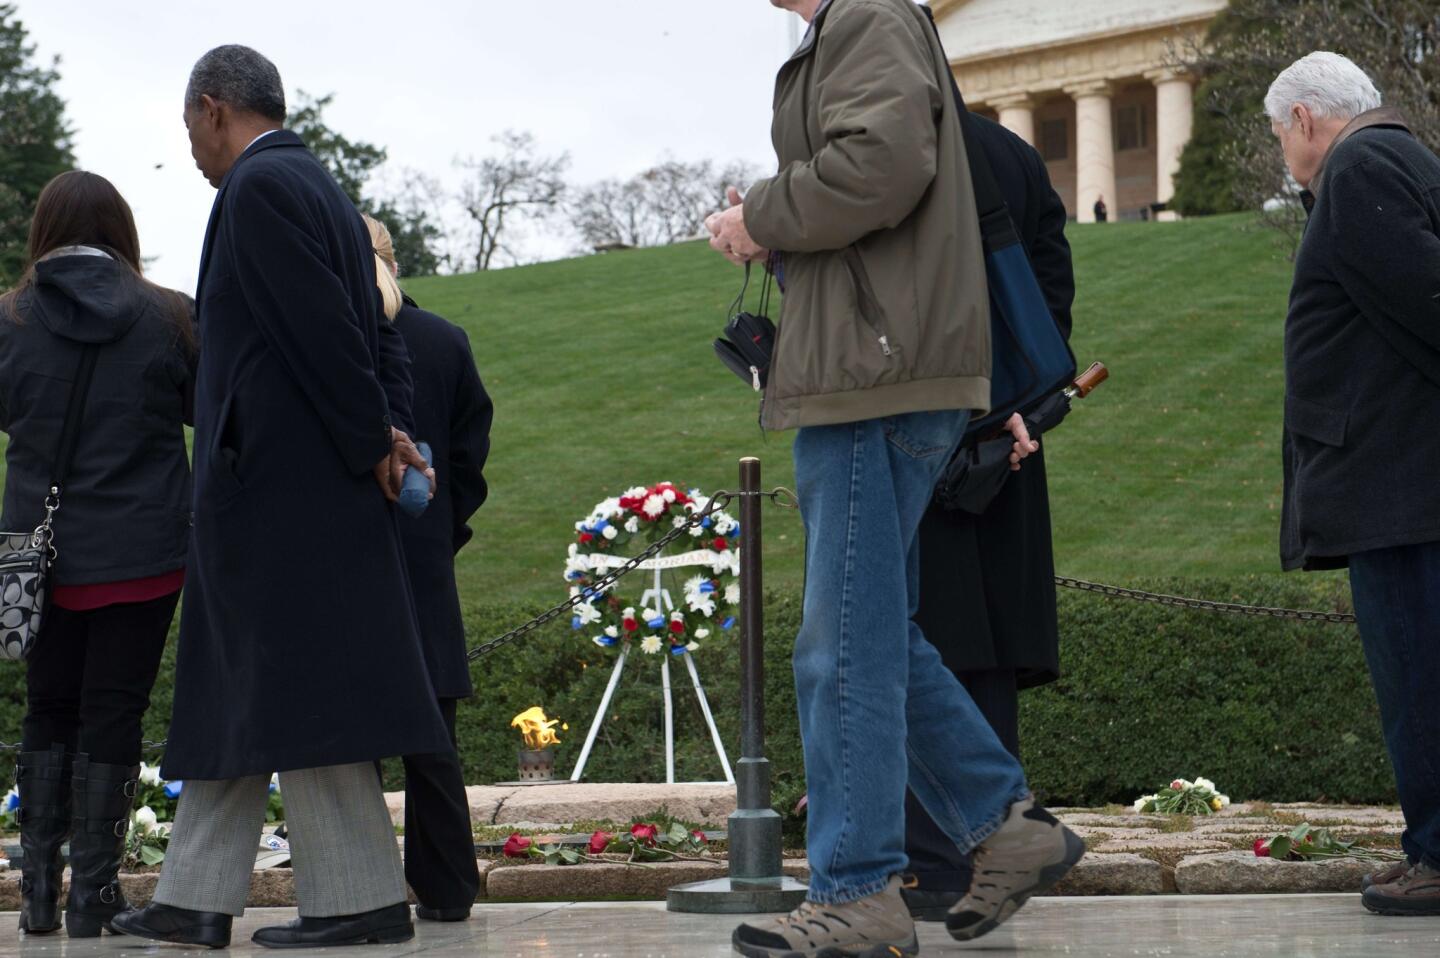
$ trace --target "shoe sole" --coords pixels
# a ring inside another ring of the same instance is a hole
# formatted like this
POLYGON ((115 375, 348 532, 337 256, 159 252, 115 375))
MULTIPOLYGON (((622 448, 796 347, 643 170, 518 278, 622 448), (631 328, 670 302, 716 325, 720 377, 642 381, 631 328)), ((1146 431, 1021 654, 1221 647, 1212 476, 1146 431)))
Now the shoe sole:
POLYGON ((276 950, 354 946, 369 944, 396 944, 412 940, 416 935, 412 924, 381 929, 344 939, 320 941, 273 942, 253 937, 251 942, 266 948, 276 950))
POLYGON ((952 926, 947 915, 947 930, 956 941, 970 941, 980 938, 1008 920, 1032 897, 1044 893, 1059 883, 1084 856, 1086 850, 1084 840, 1066 828, 1065 833, 1066 851, 1064 859, 1059 863, 1045 867, 1040 873, 1036 883, 1009 896, 994 916, 971 925, 957 928, 952 926))
POLYGON ((902 944, 879 944, 862 951, 855 951, 835 946, 823 948, 817 951, 802 951, 791 949, 779 949, 744 943, 737 940, 738 930, 732 937, 732 946, 735 952, 745 958, 915 958, 919 953, 918 939, 913 933, 909 942, 902 944))
POLYGON ((1362 903, 1367 910, 1373 914, 1388 917, 1440 917, 1440 905, 1428 904, 1416 907, 1374 904, 1362 897, 1362 903))
POLYGON ((127 929, 117 922, 111 930, 117 935, 134 937, 138 939, 209 948, 213 950, 228 948, 231 941, 228 934, 222 941, 207 940, 203 937, 196 937, 194 933, 196 929, 207 930, 204 926, 187 926, 165 934, 127 929))

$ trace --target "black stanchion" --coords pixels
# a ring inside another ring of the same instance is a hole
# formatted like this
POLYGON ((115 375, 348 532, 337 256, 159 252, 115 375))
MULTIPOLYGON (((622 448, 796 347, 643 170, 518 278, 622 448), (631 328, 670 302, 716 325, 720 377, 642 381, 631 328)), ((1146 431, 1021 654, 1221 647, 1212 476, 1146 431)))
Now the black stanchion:
POLYGON ((764 756, 764 670, 761 463, 753 456, 740 460, 742 550, 740 578, 742 631, 741 644, 741 701, 742 755, 736 766, 737 809, 728 819, 729 877, 669 888, 666 905, 669 911, 716 914, 790 911, 804 899, 807 886, 782 874, 782 831, 780 815, 771 807, 771 782, 769 762, 764 756))

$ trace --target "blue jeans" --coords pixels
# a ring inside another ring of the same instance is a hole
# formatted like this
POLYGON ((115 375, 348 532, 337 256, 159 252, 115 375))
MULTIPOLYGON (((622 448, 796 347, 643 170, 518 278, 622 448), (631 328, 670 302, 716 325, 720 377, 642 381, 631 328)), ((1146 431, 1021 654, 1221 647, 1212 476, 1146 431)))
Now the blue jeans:
POLYGON ((1401 843, 1409 857, 1440 870, 1440 713, 1435 705, 1440 682, 1440 542, 1364 552, 1350 556, 1350 578, 1354 604, 1368 664, 1380 707, 1383 730, 1407 826, 1401 843))
POLYGON ((794 665, 809 796, 808 855, 811 867, 810 900, 841 904, 876 893, 906 867, 904 806, 907 783, 934 820, 963 853, 971 850, 999 827, 1013 802, 1028 795, 1024 773, 911 618, 918 606, 918 528, 936 480, 959 441, 969 414, 946 410, 800 430, 794 443, 797 484, 807 539, 803 622, 796 640, 794 665))

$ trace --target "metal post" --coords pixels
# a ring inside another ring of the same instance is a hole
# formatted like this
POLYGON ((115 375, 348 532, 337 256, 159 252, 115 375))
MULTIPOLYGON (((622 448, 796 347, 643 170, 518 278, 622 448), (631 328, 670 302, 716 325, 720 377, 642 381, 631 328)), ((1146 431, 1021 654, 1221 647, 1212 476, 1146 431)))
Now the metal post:
POLYGON ((669 658, 670 654, 668 649, 662 649, 661 673, 664 716, 665 753, 666 763, 666 784, 675 784, 674 731, 674 716, 669 658))
POLYGON ((725 914, 790 911, 805 897, 807 887, 782 874, 782 832, 780 815, 771 807, 770 767, 764 753, 764 703, 762 526, 760 492, 760 460, 748 456, 740 461, 741 515, 741 722, 742 755, 736 766, 737 810, 728 818, 729 878, 672 887, 667 894, 668 911, 725 914))

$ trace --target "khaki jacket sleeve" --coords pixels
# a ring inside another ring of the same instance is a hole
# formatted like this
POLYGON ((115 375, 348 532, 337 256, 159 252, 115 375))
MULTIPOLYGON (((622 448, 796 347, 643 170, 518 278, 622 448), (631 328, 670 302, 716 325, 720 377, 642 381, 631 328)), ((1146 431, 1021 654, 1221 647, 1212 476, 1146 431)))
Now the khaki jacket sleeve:
POLYGON ((918 33, 918 25, 890 6, 866 0, 852 0, 836 6, 821 27, 812 91, 824 140, 808 162, 790 164, 775 177, 756 183, 745 198, 744 220, 751 237, 770 250, 804 252, 843 249, 873 231, 897 226, 915 209, 935 175, 937 163, 936 117, 941 103, 928 43, 918 33))

